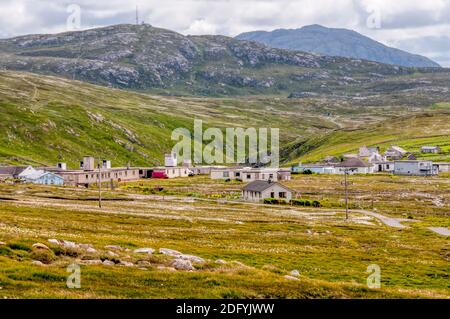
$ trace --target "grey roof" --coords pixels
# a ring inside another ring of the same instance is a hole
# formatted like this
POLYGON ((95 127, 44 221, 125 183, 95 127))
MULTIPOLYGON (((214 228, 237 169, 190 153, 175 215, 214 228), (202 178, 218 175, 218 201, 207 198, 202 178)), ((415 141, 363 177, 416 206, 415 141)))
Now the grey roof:
POLYGON ((369 165, 360 159, 358 158, 350 158, 336 165, 336 167, 352 168, 355 167, 370 167, 370 165, 369 165))
POLYGON ((27 167, 10 166, 6 166, 8 167, 0 167, 0 175, 7 175, 16 176, 22 172, 27 167))
POLYGON ((274 185, 277 185, 282 187, 286 189, 287 190, 292 191, 292 190, 285 186, 279 183, 275 182, 271 182, 267 181, 258 180, 256 181, 251 182, 244 187, 243 190, 246 191, 261 192, 274 185))

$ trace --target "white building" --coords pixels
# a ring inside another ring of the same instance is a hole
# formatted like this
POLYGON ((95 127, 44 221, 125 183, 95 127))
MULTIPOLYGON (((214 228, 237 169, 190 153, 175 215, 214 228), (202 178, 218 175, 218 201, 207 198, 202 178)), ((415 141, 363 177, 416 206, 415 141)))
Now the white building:
POLYGON ((266 198, 272 198, 284 200, 288 203, 292 198, 293 191, 289 188, 277 182, 265 181, 259 180, 251 182, 244 187, 242 191, 242 198, 247 201, 258 202, 262 201, 266 198))
POLYGON ((225 168, 218 168, 212 169, 210 175, 211 179, 226 179, 234 180, 239 179, 245 182, 249 182, 257 180, 263 180, 267 181, 270 180, 274 182, 281 180, 291 180, 291 173, 290 169, 276 168, 253 168, 245 167, 247 168, 237 167, 227 167, 225 168))
POLYGON ((387 159, 392 160, 398 160, 400 159, 407 154, 407 151, 400 147, 395 145, 392 145, 386 150, 384 154, 387 159))
POLYGON ((165 167, 176 167, 177 165, 177 154, 175 153, 171 153, 169 154, 165 154, 165 167))
POLYGON ((346 173, 351 174, 369 174, 374 172, 374 166, 365 162, 358 158, 350 158, 336 165, 335 166, 335 174, 342 174, 346 173))
POLYGON ((434 165, 432 161, 420 160, 414 160, 410 161, 395 161, 394 174, 397 175, 403 175, 426 176, 430 176, 439 174, 439 169, 438 165, 434 165))
POLYGON ((436 146, 424 146, 422 147, 421 148, 421 152, 424 153, 432 153, 436 154, 440 152, 440 147, 436 146))

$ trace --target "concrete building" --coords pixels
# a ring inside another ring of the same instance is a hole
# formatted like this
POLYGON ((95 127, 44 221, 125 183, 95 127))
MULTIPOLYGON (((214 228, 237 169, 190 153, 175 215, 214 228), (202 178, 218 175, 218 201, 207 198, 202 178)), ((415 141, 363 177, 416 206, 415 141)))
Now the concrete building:
POLYGON ((433 153, 435 154, 440 153, 441 150, 439 146, 422 146, 421 148, 421 152, 424 153, 433 153))
POLYGON ((171 153, 169 154, 165 154, 165 162, 164 166, 167 167, 176 167, 177 165, 177 154, 175 153, 171 153))
POLYGON ((191 170, 189 168, 185 167, 157 167, 152 169, 152 178, 168 178, 187 177, 191 174, 193 174, 191 170))
POLYGON ((438 167, 438 171, 441 172, 450 172, 450 162, 437 162, 433 164, 436 165, 438 167))
POLYGON ((132 181, 140 179, 139 169, 135 168, 113 168, 109 169, 94 170, 58 170, 53 172, 63 177, 66 185, 75 186, 83 186, 87 187, 92 184, 97 184, 100 177, 100 182, 102 183, 119 182, 132 181))
POLYGON ((266 181, 257 180, 249 183, 243 188, 242 193, 242 198, 247 201, 257 202, 261 202, 266 198, 272 198, 284 200, 288 203, 292 198, 293 191, 289 188, 281 184, 276 182, 266 181))
POLYGON ((434 165, 432 161, 420 160, 415 160, 411 161, 395 161, 394 174, 397 175, 402 175, 425 176, 430 176, 439 174, 439 169, 438 165, 434 165))
POLYGON ((292 168, 293 172, 299 173, 303 173, 306 171, 311 171, 312 173, 319 174, 333 174, 335 173, 335 169, 334 164, 305 164, 299 163, 299 165, 292 168))
POLYGON ((387 162, 377 162, 373 163, 375 172, 384 172, 393 173, 394 171, 395 162, 391 162, 385 161, 387 162))
POLYGON ((232 180, 239 179, 245 182, 249 182, 257 180, 270 180, 275 182, 281 180, 291 180, 291 173, 290 169, 276 168, 266 168, 234 167, 227 167, 225 168, 220 168, 212 169, 210 175, 210 179, 228 179, 232 180))

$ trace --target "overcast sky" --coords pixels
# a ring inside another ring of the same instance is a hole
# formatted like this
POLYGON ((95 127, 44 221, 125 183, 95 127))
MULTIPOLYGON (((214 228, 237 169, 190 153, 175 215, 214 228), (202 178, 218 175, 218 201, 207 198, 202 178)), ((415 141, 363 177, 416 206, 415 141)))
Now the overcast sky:
MULTIPOLYGON (((121 23, 135 23, 136 4, 139 6, 140 20, 158 27, 167 28, 185 34, 219 34, 234 36, 242 32, 258 30, 271 30, 279 28, 297 28, 311 24, 319 24, 329 27, 336 27, 353 29, 378 41, 410 52, 424 55, 436 61, 442 65, 450 67, 450 0, 225 0, 42 0, 0 0, 0 38, 35 33, 53 33, 67 31, 67 19, 73 12, 73 3, 81 8, 80 25, 82 29, 121 23)), ((73 28, 75 19, 69 25, 73 28)))

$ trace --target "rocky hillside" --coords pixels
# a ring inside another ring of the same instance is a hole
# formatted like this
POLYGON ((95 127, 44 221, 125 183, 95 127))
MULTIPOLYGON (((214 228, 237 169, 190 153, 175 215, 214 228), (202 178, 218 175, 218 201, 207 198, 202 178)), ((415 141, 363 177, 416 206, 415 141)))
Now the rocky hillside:
POLYGON ((334 56, 363 59, 389 64, 410 67, 440 67, 437 63, 425 57, 409 53, 395 48, 389 47, 351 30, 328 28, 318 25, 312 25, 303 27, 299 29, 278 29, 271 32, 259 31, 244 33, 237 36, 235 39, 256 41, 267 45, 271 47, 310 52, 334 56))
POLYGON ((78 32, 72 32, 53 35, 30 35, 0 41, 0 68, 61 76, 66 78, 80 80, 112 87, 154 92, 164 94, 219 95, 278 94, 288 95, 294 92, 337 93, 345 93, 357 90, 362 84, 375 83, 383 79, 400 75, 411 74, 419 70, 353 59, 317 55, 303 52, 272 48, 253 42, 241 41, 222 36, 184 36, 175 32, 146 25, 117 25, 108 27, 78 32))

